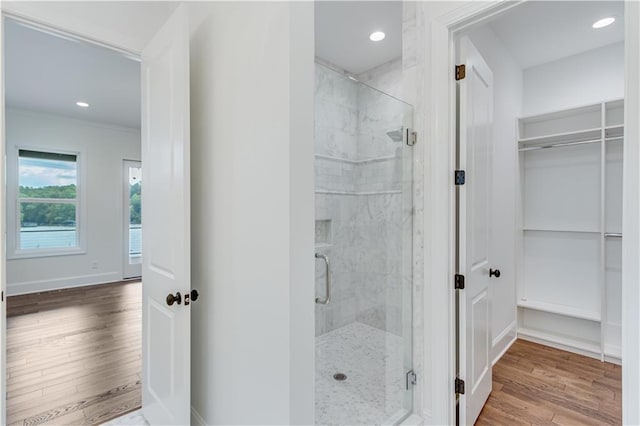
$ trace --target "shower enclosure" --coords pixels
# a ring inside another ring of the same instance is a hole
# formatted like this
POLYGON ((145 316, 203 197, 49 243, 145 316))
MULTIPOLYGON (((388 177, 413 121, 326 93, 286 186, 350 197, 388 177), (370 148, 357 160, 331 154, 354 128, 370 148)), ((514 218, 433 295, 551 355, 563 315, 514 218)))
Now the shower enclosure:
POLYGON ((316 264, 316 424, 397 424, 410 413, 412 408, 412 234, 413 148, 409 146, 413 112, 411 105, 316 63, 315 118, 315 139, 316 215, 315 228, 316 264))

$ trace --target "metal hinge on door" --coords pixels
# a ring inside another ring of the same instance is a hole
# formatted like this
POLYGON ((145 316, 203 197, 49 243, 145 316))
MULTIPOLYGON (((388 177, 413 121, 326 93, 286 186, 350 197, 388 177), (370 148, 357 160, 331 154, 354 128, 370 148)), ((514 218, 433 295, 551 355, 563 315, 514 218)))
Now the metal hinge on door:
POLYGON ((417 374, 413 371, 415 370, 411 370, 406 373, 406 389, 409 390, 411 386, 415 386, 417 383, 417 374))
POLYGON ((463 170, 455 170, 454 177, 454 181, 456 186, 464 185, 466 182, 466 172, 463 170))
POLYGON ((458 394, 465 394, 465 384, 464 380, 460 379, 461 378, 456 378, 455 381, 455 393, 458 394))
POLYGON ((461 290, 465 289, 465 276, 460 274, 455 274, 454 283, 454 288, 457 289, 461 290))
POLYGON ((408 146, 412 146, 416 145, 417 141, 417 132, 409 128, 405 128, 405 137, 406 143, 408 146))
POLYGON ((466 76, 466 66, 463 64, 459 65, 456 65, 455 70, 455 77, 456 81, 458 81, 463 80, 466 76))

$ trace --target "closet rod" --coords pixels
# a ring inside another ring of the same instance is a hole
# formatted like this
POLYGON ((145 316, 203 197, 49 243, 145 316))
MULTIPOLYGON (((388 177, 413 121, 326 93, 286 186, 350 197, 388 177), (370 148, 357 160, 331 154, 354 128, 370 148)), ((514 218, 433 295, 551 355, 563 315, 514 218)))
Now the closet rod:
POLYGON ((579 145, 595 143, 599 143, 602 142, 602 139, 593 139, 595 140, 575 141, 565 142, 547 145, 521 148, 519 150, 520 152, 544 149, 561 147, 579 145))
POLYGON ((621 238, 622 238, 622 234, 620 233, 606 233, 605 232, 604 237, 621 238))
POLYGON ((625 138, 622 136, 618 137, 606 137, 605 140, 607 141, 611 141, 622 140, 625 138))

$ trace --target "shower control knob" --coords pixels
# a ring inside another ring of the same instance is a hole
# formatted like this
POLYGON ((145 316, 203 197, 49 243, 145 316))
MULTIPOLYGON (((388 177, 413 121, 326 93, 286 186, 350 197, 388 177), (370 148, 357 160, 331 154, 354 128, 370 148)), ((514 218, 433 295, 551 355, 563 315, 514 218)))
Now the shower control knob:
POLYGON ((499 278, 501 274, 500 270, 498 269, 490 269, 489 272, 489 276, 492 277, 499 278))

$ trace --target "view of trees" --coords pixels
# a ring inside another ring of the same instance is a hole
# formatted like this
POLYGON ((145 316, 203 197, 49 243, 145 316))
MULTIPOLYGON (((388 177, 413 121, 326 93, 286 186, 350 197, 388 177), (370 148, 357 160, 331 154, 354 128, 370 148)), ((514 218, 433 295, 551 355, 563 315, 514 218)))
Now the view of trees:
MULTIPOLYGON (((21 225, 26 227, 33 226, 75 226, 76 216, 76 206, 72 204, 54 203, 56 202, 47 203, 21 202, 20 206, 21 218, 21 225)), ((19 189, 20 198, 76 199, 76 186, 75 184, 60 186, 32 187, 20 186, 19 189)), ((130 224, 141 224, 141 183, 138 182, 130 186, 130 224)))
MULTIPOLYGON (((22 226, 75 226, 76 216, 76 208, 74 204, 51 203, 36 203, 22 202, 20 206, 22 226)), ((76 185, 72 184, 71 185, 38 187, 37 188, 20 186, 19 193, 21 198, 76 199, 76 185)))
POLYGON ((130 185, 130 224, 141 224, 141 184, 142 183, 138 182, 133 185, 130 185))

